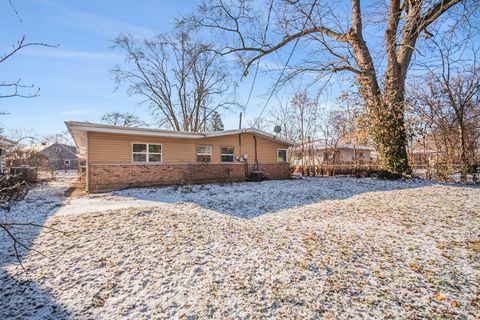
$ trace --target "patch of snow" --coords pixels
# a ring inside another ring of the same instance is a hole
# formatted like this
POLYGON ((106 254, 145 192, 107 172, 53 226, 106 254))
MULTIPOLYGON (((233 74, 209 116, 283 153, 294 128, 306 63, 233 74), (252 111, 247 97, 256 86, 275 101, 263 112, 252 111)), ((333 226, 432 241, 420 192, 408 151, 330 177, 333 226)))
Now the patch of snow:
POLYGON ((106 199, 117 202, 137 200, 155 201, 160 204, 190 202, 219 212, 244 218, 252 218, 267 213, 332 199, 346 199, 355 195, 367 192, 395 190, 407 188, 414 188, 431 184, 425 181, 393 182, 367 178, 361 179, 344 177, 336 178, 324 178, 306 177, 300 180, 285 180, 250 183, 216 184, 154 188, 133 188, 104 194, 94 195, 90 198, 99 199, 106 199))
POLYGON ((182 187, 133 189, 88 196, 76 203, 72 200, 44 222, 68 233, 41 232, 33 242, 33 248, 44 253, 45 257, 31 251, 22 260, 29 271, 25 274, 11 258, 1 268, 0 318, 39 318, 51 312, 54 318, 111 319, 124 318, 212 318, 216 319, 239 318, 477 318, 479 309, 480 247, 480 188, 419 182, 397 182, 349 178, 308 178, 299 180, 182 187), (154 207, 103 210, 117 201, 126 206, 136 203, 159 204, 154 207), (60 212, 63 208, 79 206, 92 200, 85 214, 79 209, 60 212), (94 201, 98 201, 99 209, 93 213, 94 201))

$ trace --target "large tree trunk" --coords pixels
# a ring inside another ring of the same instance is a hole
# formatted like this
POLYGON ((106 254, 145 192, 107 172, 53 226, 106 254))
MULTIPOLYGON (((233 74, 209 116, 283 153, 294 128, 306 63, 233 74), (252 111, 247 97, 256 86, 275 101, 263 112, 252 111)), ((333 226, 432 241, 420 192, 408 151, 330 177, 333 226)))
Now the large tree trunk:
POLYGON ((404 119, 403 102, 395 98, 396 94, 389 92, 385 92, 382 98, 372 106, 370 106, 371 116, 371 134, 377 154, 377 161, 383 171, 390 173, 394 177, 410 175, 411 171, 408 161, 406 146, 406 131, 404 123, 404 119))
POLYGON ((367 107, 370 113, 370 132, 377 154, 377 161, 382 171, 389 174, 390 177, 395 178, 411 175, 411 169, 408 163, 408 157, 406 148, 407 140, 404 119, 404 77, 400 74, 396 68, 387 69, 385 85, 382 92, 377 83, 372 71, 366 72, 357 78, 361 86, 361 93, 367 104, 367 107))
MULTIPOLYGON (((361 93, 367 103, 371 117, 371 136, 378 154, 377 161, 383 171, 393 178, 404 176, 411 174, 406 149, 406 132, 404 124, 404 98, 406 71, 408 67, 411 55, 410 51, 404 51, 399 59, 396 49, 396 36, 402 10, 400 10, 400 1, 396 0, 391 3, 389 25, 386 31, 387 65, 383 93, 378 81, 374 63, 367 44, 362 35, 362 22, 360 0, 352 0, 352 27, 347 36, 349 42, 354 52, 356 61, 361 70, 357 78, 361 88, 361 93)), ((410 43, 414 45, 415 38, 409 38, 410 43)))
POLYGON ((466 150, 466 143, 465 132, 464 128, 463 115, 461 119, 459 122, 459 132, 461 147, 461 153, 460 158, 462 167, 461 168, 461 182, 465 184, 467 180, 467 176, 470 171, 470 166, 466 150))

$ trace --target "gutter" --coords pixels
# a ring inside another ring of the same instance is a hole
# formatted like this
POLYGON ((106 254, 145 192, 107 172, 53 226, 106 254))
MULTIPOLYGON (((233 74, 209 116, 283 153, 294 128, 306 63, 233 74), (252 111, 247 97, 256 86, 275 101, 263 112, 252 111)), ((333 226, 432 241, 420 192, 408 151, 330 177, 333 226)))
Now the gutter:
POLYGON ((88 133, 87 131, 86 140, 86 149, 85 153, 86 163, 86 183, 86 188, 85 188, 87 193, 89 193, 89 150, 88 137, 88 133))
POLYGON ((196 132, 188 132, 147 128, 138 128, 115 126, 81 122, 66 121, 65 123, 71 133, 71 129, 89 132, 96 132, 137 135, 173 138, 194 139, 208 138, 213 137, 231 135, 246 133, 255 134, 259 136, 284 143, 291 146, 295 146, 295 143, 260 130, 251 128, 204 133, 196 132))

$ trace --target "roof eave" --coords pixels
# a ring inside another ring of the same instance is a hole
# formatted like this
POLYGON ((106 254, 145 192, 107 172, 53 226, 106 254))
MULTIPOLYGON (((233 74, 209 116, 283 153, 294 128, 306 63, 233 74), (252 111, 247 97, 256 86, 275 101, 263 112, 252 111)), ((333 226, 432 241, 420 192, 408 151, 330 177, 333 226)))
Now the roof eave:
POLYGON ((120 134, 138 135, 170 138, 187 139, 197 139, 238 134, 241 133, 250 133, 259 135, 269 139, 283 143, 289 146, 295 146, 294 142, 278 137, 257 129, 251 128, 232 130, 205 133, 193 132, 186 132, 145 128, 138 128, 114 126, 81 122, 67 121, 65 123, 76 144, 79 148, 79 146, 75 137, 75 132, 96 132, 120 134))

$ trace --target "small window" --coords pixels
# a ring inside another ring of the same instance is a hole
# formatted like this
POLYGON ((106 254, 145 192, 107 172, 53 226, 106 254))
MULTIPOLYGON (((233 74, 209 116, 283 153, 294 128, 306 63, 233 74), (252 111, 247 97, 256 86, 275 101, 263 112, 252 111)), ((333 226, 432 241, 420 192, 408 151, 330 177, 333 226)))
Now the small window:
POLYGON ((221 147, 221 162, 234 162, 234 147, 226 146, 225 147, 221 147))
POLYGON ((287 149, 277 149, 277 161, 280 162, 287 162, 287 149))
POLYGON ((149 144, 148 147, 148 162, 161 162, 162 158, 162 146, 157 144, 149 144))
POLYGON ((66 166, 70 166, 70 160, 64 160, 64 165, 66 166))
POLYGON ((159 144, 132 144, 132 158, 133 162, 151 162, 153 163, 162 161, 162 146, 159 144))
POLYGON ((196 149, 197 157, 197 162, 207 163, 211 162, 212 154, 212 146, 206 145, 197 145, 196 149))

